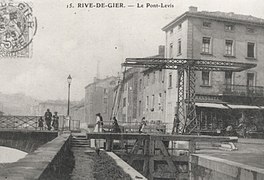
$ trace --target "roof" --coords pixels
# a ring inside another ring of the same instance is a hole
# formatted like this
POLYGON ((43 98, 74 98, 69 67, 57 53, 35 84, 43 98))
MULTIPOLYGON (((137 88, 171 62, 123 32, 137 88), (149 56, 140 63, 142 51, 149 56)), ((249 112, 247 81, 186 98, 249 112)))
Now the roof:
POLYGON ((84 99, 82 99, 82 100, 72 107, 70 108, 73 109, 79 109, 84 107, 84 99))
POLYGON ((117 81, 118 77, 114 76, 109 76, 111 77, 107 77, 103 79, 98 79, 94 82, 91 83, 84 87, 86 88, 84 89, 88 88, 88 87, 96 84, 97 85, 102 82, 103 82, 113 79, 113 80, 116 79, 117 81))
POLYGON ((216 103, 200 103, 196 102, 195 105, 202 108, 210 108, 225 109, 230 109, 228 108, 235 109, 245 109, 258 110, 262 108, 257 106, 251 105, 238 105, 232 104, 216 103))
POLYGON ((212 12, 206 11, 188 11, 183 14, 179 16, 172 21, 164 27, 161 29, 164 31, 166 31, 171 28, 174 24, 183 20, 184 18, 191 17, 205 18, 209 19, 226 21, 235 23, 239 23, 255 25, 262 26, 264 27, 264 19, 255 17, 250 15, 246 15, 238 14, 231 12, 224 12, 216 11, 212 12))
POLYGON ((199 107, 204 107, 208 108, 207 107, 211 108, 226 109, 230 109, 228 107, 223 105, 224 104, 216 103, 202 103, 196 102, 195 105, 199 107))

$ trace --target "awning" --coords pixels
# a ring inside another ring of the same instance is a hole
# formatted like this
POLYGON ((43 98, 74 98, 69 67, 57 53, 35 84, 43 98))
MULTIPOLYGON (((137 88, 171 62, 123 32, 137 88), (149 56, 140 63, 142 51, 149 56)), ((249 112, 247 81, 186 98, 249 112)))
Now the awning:
POLYGON ((233 109, 254 109, 258 110, 261 108, 257 106, 243 105, 234 105, 228 104, 226 105, 233 109))
POLYGON ((224 104, 210 103, 195 103, 196 106, 201 107, 213 108, 224 109, 230 109, 228 107, 223 105, 224 104))

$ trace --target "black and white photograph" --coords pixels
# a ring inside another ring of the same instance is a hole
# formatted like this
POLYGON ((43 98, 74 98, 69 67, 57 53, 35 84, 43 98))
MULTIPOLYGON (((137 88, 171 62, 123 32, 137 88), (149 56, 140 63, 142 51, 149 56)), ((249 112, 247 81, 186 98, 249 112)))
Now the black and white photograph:
POLYGON ((0 180, 264 180, 264 2, 260 0, 118 0, 0 0, 0 180))

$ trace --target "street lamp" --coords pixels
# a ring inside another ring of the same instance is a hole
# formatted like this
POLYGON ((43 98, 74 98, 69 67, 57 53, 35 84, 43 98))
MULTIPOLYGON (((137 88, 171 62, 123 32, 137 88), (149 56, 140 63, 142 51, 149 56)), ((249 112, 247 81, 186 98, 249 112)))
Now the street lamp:
POLYGON ((69 119, 69 131, 70 129, 71 124, 69 115, 70 107, 70 87, 72 79, 71 75, 69 75, 67 79, 68 85, 68 104, 67 115, 69 119))

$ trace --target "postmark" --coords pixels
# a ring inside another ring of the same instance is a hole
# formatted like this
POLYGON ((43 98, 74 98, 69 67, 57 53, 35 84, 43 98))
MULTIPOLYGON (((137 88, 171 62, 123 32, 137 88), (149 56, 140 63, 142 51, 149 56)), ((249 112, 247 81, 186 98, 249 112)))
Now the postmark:
POLYGON ((30 58, 32 55, 32 44, 33 38, 36 33, 37 29, 37 19, 33 15, 33 11, 31 5, 25 2, 0 2, 0 58, 8 58, 6 57, 15 58, 30 58))

